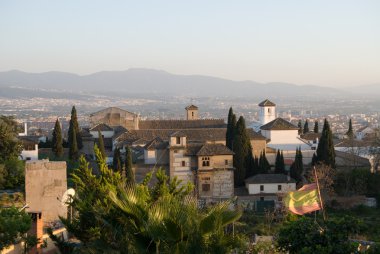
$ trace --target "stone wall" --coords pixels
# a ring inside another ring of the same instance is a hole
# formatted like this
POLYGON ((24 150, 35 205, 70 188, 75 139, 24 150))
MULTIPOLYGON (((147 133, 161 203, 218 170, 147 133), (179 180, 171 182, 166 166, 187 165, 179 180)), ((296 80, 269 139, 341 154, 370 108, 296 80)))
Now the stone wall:
POLYGON ((26 202, 28 205, 27 212, 42 212, 45 222, 51 222, 59 219, 58 216, 67 217, 67 208, 61 204, 60 200, 67 189, 66 162, 51 162, 47 160, 43 160, 41 161, 30 161, 26 162, 25 177, 25 194, 26 202))

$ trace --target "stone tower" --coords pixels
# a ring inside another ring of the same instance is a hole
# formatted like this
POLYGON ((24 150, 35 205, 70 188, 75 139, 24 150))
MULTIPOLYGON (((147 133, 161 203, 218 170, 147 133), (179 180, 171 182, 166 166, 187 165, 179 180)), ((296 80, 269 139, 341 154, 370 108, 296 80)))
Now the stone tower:
POLYGON ((198 108, 198 107, 194 105, 190 105, 185 108, 186 109, 187 117, 186 119, 189 120, 197 120, 199 119, 198 108))
POLYGON ((259 115, 261 124, 264 125, 276 119, 276 114, 275 110, 277 105, 267 99, 265 100, 259 104, 260 108, 260 113, 259 115))

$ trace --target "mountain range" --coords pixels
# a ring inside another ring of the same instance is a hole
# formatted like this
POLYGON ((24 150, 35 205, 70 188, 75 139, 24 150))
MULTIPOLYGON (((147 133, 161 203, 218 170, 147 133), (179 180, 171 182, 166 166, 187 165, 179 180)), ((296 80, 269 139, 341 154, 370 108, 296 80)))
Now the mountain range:
POLYGON ((236 81, 208 76, 196 75, 178 75, 169 73, 164 71, 148 69, 129 69, 125 71, 102 71, 87 75, 80 75, 62 72, 29 73, 15 70, 4 72, 0 72, 0 97, 35 97, 35 96, 55 98, 56 97, 71 97, 76 96, 80 98, 89 94, 98 95, 114 95, 123 96, 140 94, 154 94, 199 96, 203 97, 216 96, 234 96, 263 98, 270 97, 317 97, 319 96, 337 98, 335 97, 362 96, 380 96, 380 84, 341 89, 312 85, 298 85, 280 82, 264 83, 260 83, 252 81, 236 81))

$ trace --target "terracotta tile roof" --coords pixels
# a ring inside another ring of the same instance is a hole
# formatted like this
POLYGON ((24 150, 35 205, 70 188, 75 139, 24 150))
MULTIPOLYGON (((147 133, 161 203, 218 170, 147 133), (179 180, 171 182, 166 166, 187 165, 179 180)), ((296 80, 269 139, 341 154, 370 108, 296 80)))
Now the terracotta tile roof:
POLYGON ((149 150, 154 150, 158 147, 157 146, 164 142, 160 137, 157 137, 155 138, 149 142, 144 146, 144 149, 149 150))
POLYGON ((168 129, 172 130, 177 129, 187 129, 210 128, 223 128, 227 127, 223 119, 198 119, 196 120, 141 120, 139 123, 139 129, 141 130, 152 129, 168 129))
POLYGON ((281 118, 276 118, 276 119, 260 127, 261 130, 298 130, 298 127, 287 121, 281 118))
POLYGON ((181 131, 177 131, 173 133, 169 136, 172 137, 186 137, 186 135, 181 131))
POLYGON ((259 104, 260 107, 269 106, 276 106, 276 104, 272 102, 267 99, 265 100, 260 103, 259 104))
POLYGON ((246 179, 245 182, 248 183, 254 184, 271 183, 295 183, 297 182, 293 179, 292 178, 288 179, 288 176, 283 174, 259 174, 255 175, 246 179))
MULTIPOLYGON (((182 135, 186 136, 188 142, 202 142, 223 141, 225 140, 226 130, 225 128, 205 128, 203 129, 185 129, 181 130, 182 135)), ((150 130, 131 130, 124 133, 119 136, 116 140, 121 141, 130 140, 128 141, 133 142, 139 139, 151 140, 159 136, 163 141, 168 141, 171 135, 178 131, 174 129, 162 130, 150 130)), ((267 140, 260 134, 259 134, 252 129, 248 129, 248 133, 251 139, 258 140, 267 140)))
POLYGON ((109 126, 107 124, 101 123, 91 128, 90 131, 113 131, 113 129, 109 126))
POLYGON ((309 133, 303 134, 302 133, 301 138, 306 140, 311 141, 318 139, 320 139, 321 135, 321 133, 307 132, 309 133))
POLYGON ((234 155, 234 152, 232 151, 224 145, 220 144, 204 144, 201 148, 197 153, 196 155, 199 156, 205 156, 222 155, 234 155))
POLYGON ((198 108, 198 107, 192 104, 192 105, 187 106, 185 109, 188 110, 197 110, 198 108))

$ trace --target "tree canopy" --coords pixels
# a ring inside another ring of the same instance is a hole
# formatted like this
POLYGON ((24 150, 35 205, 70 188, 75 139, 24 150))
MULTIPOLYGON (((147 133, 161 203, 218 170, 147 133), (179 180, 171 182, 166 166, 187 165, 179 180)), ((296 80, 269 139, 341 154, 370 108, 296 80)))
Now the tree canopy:
POLYGON ((22 149, 22 145, 20 141, 17 139, 18 135, 18 131, 17 124, 13 117, 4 116, 0 116, 0 163, 2 163, 7 160, 11 158, 18 158, 21 153, 22 149))
POLYGON ((61 128, 59 120, 57 118, 55 125, 52 136, 52 150, 54 153, 56 157, 62 157, 64 152, 63 147, 63 141, 61 128))

